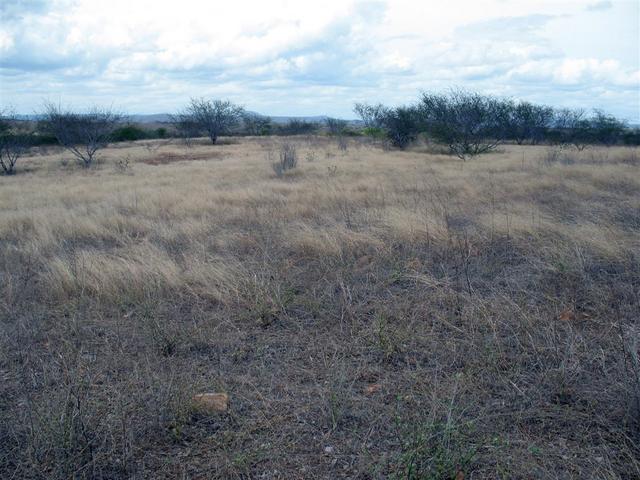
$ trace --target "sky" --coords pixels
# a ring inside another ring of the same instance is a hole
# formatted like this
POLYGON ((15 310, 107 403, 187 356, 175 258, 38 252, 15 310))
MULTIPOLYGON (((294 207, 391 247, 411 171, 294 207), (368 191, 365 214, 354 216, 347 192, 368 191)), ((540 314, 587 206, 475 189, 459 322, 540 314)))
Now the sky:
POLYGON ((0 7, 0 105, 13 107, 19 113, 35 113, 48 100, 81 110, 93 105, 110 106, 130 114, 171 113, 183 107, 191 97, 225 98, 242 105, 249 110, 272 115, 328 115, 353 119, 353 103, 363 101, 390 105, 411 104, 424 91, 443 91, 455 87, 561 107, 602 109, 631 122, 640 123, 640 0, 547 1, 543 0, 388 0, 384 1, 328 0, 201 1, 197 0, 2 0, 0 7))

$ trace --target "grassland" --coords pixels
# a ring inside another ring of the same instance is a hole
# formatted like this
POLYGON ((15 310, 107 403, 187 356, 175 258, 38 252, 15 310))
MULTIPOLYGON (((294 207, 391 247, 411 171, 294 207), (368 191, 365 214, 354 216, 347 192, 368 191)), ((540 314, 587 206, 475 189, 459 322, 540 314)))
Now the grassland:
POLYGON ((221 145, 140 142, 110 147, 96 169, 80 169, 61 150, 36 150, 20 164, 17 176, 0 178, 0 468, 1 478, 332 478, 493 478, 640 478, 640 153, 627 148, 560 150, 542 146, 508 147, 465 163, 423 145, 401 153, 351 139, 345 152, 327 137, 226 139, 221 145), (266 159, 283 141, 294 142, 300 159, 298 168, 278 179, 266 159), (231 401, 227 412, 210 414, 193 410, 190 398, 201 392, 227 392, 231 401))

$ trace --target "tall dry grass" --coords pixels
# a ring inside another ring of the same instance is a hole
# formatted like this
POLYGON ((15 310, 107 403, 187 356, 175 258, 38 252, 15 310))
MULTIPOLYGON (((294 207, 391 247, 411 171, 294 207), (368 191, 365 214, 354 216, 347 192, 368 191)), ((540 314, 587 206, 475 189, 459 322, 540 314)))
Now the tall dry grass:
POLYGON ((68 165, 63 152, 33 152, 16 177, 0 177, 0 405, 0 470, 10 478, 369 478, 452 478, 460 472, 470 478, 634 478, 640 475, 640 370, 637 362, 640 309, 640 180, 637 151, 624 148, 555 151, 545 147, 512 147, 465 163, 420 148, 400 153, 353 141, 345 148, 321 137, 293 138, 299 159, 297 168, 277 177, 266 153, 280 148, 274 138, 245 139, 216 146, 132 143, 107 149, 99 167, 85 172, 68 165), (204 391, 227 391, 232 399, 229 413, 211 417, 188 408, 191 394, 204 391))

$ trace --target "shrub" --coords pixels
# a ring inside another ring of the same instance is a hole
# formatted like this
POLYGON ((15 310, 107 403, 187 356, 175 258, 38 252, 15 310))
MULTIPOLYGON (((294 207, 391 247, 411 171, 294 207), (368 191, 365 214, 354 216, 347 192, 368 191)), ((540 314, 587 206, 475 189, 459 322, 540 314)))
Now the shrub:
POLYGON ((294 145, 289 143, 285 143, 281 145, 279 155, 279 160, 272 163, 272 167, 277 176, 281 177, 286 171, 294 169, 297 167, 297 153, 296 149, 294 145))
POLYGON ((144 139, 149 137, 146 131, 134 125, 129 124, 118 128, 113 132, 112 136, 112 140, 116 142, 127 141, 134 141, 144 139))
POLYGON ((555 132, 550 137, 557 143, 574 145, 579 150, 583 150, 588 144, 593 142, 593 139, 590 122, 585 116, 584 110, 580 109, 560 109, 555 112, 554 125, 555 132))
POLYGON ((379 140, 386 138, 386 135, 385 130, 379 127, 367 127, 363 129, 363 134, 374 139, 379 140))
POLYGON ((625 123, 606 113, 601 110, 594 110, 594 114, 590 121, 590 127, 592 131, 592 140, 603 145, 610 146, 619 142, 625 131, 626 127, 625 123))
POLYGON ((416 109, 411 107, 399 107, 387 110, 382 121, 387 136, 390 140, 393 146, 403 149, 416 139, 418 131, 418 113, 416 109))
POLYGON ((622 141, 624 145, 631 146, 636 146, 640 145, 640 128, 636 128, 632 129, 627 129, 622 135, 622 141))
POLYGON ((270 135, 272 128, 271 121, 270 117, 252 113, 250 114, 245 114, 243 117, 244 130, 246 134, 255 136, 259 136, 270 135))
POLYGON ((15 172, 15 166, 20 157, 24 155, 28 150, 32 143, 30 134, 9 131, 0 133, 0 167, 5 175, 13 175, 15 172))
POLYGON ((361 119, 366 129, 367 128, 371 128, 382 129, 385 115, 387 114, 388 108, 381 104, 374 105, 370 105, 366 103, 356 103, 354 106, 354 111, 361 119))
POLYGON ((62 110, 59 106, 50 103, 45 105, 45 110, 41 124, 42 128, 47 132, 56 137, 59 143, 72 153, 80 164, 87 168, 92 165, 98 150, 105 147, 112 138, 113 133, 122 115, 110 109, 93 107, 87 113, 80 113, 62 110))
POLYGON ((552 125, 554 112, 552 108, 533 104, 529 102, 522 101, 516 104, 509 104, 507 132, 508 138, 513 139, 520 145, 527 141, 533 144, 537 143, 543 139, 548 129, 552 125))
POLYGON ((509 102, 502 101, 490 96, 462 90, 453 90, 447 94, 423 94, 421 103, 418 108, 421 122, 428 133, 437 140, 447 145, 451 152, 463 160, 495 149, 505 138, 508 130, 509 102))
POLYGON ((278 127, 278 133, 285 135, 293 135, 308 134, 313 133, 316 129, 318 125, 304 120, 292 119, 285 124, 278 127))
POLYGON ((328 132, 331 135, 341 135, 347 126, 347 122, 344 120, 328 117, 325 121, 328 132))
POLYGON ((244 109, 227 100, 211 100, 192 98, 190 103, 185 110, 177 115, 176 126, 179 130, 183 130, 191 136, 193 132, 197 130, 206 132, 212 143, 215 144, 219 136, 226 134, 234 127, 238 125, 244 114, 244 109))

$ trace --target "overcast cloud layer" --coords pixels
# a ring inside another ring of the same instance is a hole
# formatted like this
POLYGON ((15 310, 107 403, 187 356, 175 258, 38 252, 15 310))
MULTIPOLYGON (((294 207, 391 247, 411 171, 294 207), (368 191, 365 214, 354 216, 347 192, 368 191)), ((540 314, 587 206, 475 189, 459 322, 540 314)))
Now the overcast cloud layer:
POLYGON ((47 99, 81 108, 91 104, 112 105, 131 113, 171 112, 184 105, 190 96, 225 97, 242 104, 248 109, 274 115, 328 115, 351 117, 354 100, 396 104, 414 101, 422 90, 441 90, 456 86, 559 106, 601 108, 634 122, 640 121, 640 4, 637 0, 548 2, 536 0, 443 1, 259 1, 57 0, 3 0, 0 4, 0 101, 24 113, 32 113, 47 99))

